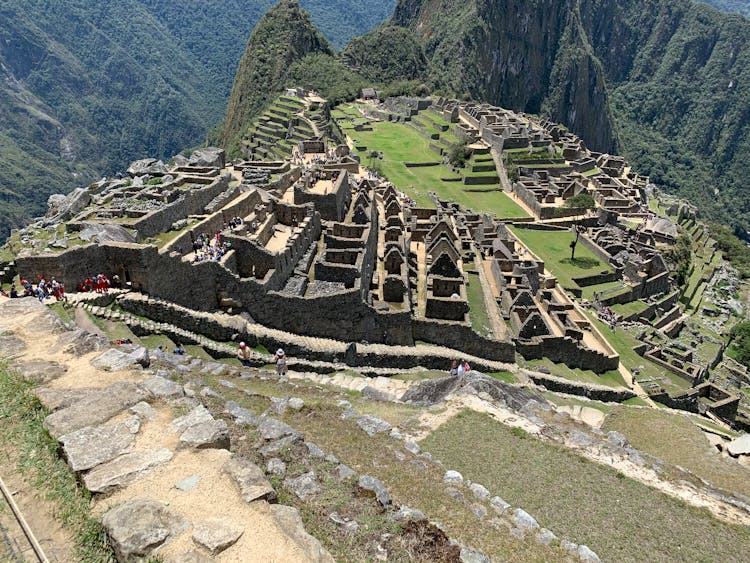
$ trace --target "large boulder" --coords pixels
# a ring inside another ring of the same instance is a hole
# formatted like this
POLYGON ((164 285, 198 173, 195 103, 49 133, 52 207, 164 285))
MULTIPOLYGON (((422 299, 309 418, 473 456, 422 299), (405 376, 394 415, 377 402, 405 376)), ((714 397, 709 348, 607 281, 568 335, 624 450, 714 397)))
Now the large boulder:
POLYGON ((216 555, 234 544, 242 535, 244 531, 242 527, 230 520, 225 518, 213 518, 202 522, 199 522, 194 525, 192 537, 194 542, 198 545, 208 550, 212 555, 216 555))
POLYGON ((130 425, 122 423, 91 427, 86 427, 61 436, 59 440, 63 447, 64 455, 73 471, 77 472, 86 470, 111 460, 126 452, 134 442, 135 438, 130 425))
POLYGON ((47 383, 60 377, 66 373, 67 367, 54 361, 36 360, 25 362, 14 366, 19 372, 25 380, 37 383, 47 383))
POLYGON ((152 158, 147 158, 132 162, 126 172, 132 177, 139 177, 144 175, 161 176, 167 174, 167 169, 162 161, 152 158))
POLYGON ((173 455, 170 450, 162 448, 158 449, 140 451, 124 454, 94 468, 84 476, 84 482, 88 490, 95 493, 107 493, 124 486, 138 479, 159 466, 171 460, 173 455))
POLYGON ((743 434, 730 442, 727 448, 729 453, 733 456, 746 455, 750 455, 750 434, 743 434))
POLYGON ((215 147, 207 147, 194 151, 191 155, 189 161, 189 166, 223 168, 225 165, 225 152, 223 149, 215 147))
POLYGON ((297 545, 305 555, 307 560, 316 563, 334 563, 334 559, 325 549, 320 542, 306 531, 299 511, 295 508, 283 505, 272 505, 270 508, 272 515, 281 529, 293 543, 297 545))
POLYGON ((392 427, 389 423, 373 415, 366 415, 359 417, 356 421, 358 426, 370 436, 373 436, 378 433, 390 431, 392 427))
POLYGON ((103 423, 133 405, 149 398, 149 393, 141 386, 131 382, 119 382, 107 387, 93 391, 85 395, 82 399, 47 416, 44 422, 44 426, 51 435, 56 438, 87 426, 95 426, 103 423))
POLYGON ((108 348, 110 344, 107 338, 81 329, 76 329, 62 334, 57 338, 56 348, 66 353, 79 357, 92 352, 108 348))
POLYGON ((146 557, 171 537, 178 535, 187 527, 188 523, 177 514, 169 510, 166 504, 158 501, 146 499, 133 499, 104 513, 102 521, 119 561, 130 561, 138 557, 146 557))
POLYGON ((229 475, 237 484, 240 491, 241 496, 244 501, 249 503, 258 500, 263 500, 272 501, 276 499, 276 495, 275 491, 265 477, 263 472, 257 465, 246 459, 238 457, 232 457, 227 461, 223 467, 223 471, 229 475))
POLYGON ((58 222, 65 221, 70 219, 82 211, 91 202, 91 193, 85 188, 76 188, 66 196, 61 194, 54 194, 49 197, 48 202, 48 207, 47 218, 53 219, 58 222))
POLYGON ((180 447, 187 447, 199 449, 229 449, 230 445, 230 438, 227 424, 222 420, 210 420, 189 427, 180 435, 180 447))
POLYGON ((81 222, 82 227, 78 235, 82 241, 99 243, 110 242, 116 242, 133 243, 137 242, 136 237, 129 232, 123 227, 117 224, 107 223, 81 222))
POLYGON ((177 418, 172 421, 169 427, 173 432, 180 434, 192 426, 206 422, 213 421, 214 419, 210 412, 202 405, 198 405, 185 415, 177 418))

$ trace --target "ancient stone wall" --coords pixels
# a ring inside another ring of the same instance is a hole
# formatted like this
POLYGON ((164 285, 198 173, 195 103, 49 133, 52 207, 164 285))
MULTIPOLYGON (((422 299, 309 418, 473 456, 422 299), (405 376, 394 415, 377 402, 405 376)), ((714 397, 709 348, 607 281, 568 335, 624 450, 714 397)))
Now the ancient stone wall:
POLYGON ((414 339, 452 348, 474 355, 497 361, 508 362, 514 362, 515 353, 513 343, 509 341, 499 341, 483 337, 472 330, 468 325, 464 325, 436 320, 424 319, 412 319, 414 339))
POLYGON ((534 338, 530 341, 516 341, 516 350, 527 360, 547 358, 556 363, 563 363, 569 367, 592 370, 597 373, 618 369, 619 357, 615 355, 611 356, 582 347, 573 338, 548 336, 534 338))
POLYGON ((636 394, 630 390, 623 387, 618 388, 614 388, 601 385, 594 385, 578 382, 533 371, 525 370, 524 372, 534 383, 552 391, 574 395, 583 396, 593 400, 608 402, 621 402, 636 397, 636 394))

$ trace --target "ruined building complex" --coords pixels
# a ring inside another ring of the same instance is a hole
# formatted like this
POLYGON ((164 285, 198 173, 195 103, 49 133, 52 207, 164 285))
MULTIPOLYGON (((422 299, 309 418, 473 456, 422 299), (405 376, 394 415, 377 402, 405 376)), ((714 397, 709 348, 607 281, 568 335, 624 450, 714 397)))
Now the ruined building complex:
MULTIPOLYGON (((225 163, 223 151, 206 148, 169 166, 152 160, 133 162, 125 179, 104 180, 51 203, 50 213, 33 228, 52 234, 44 244, 22 248, 6 274, 54 276, 72 291, 86 276, 101 272, 117 277, 125 288, 196 311, 221 311, 240 314, 251 323, 292 333, 354 343, 412 346, 421 342, 444 346, 476 357, 507 362, 542 359, 600 373, 619 369, 620 357, 580 303, 589 303, 601 310, 641 300, 643 307, 616 317, 656 329, 643 334, 641 356, 697 385, 704 384, 707 369, 693 362, 693 352, 671 348, 658 334, 678 334, 684 324, 675 287, 661 251, 676 241, 677 226, 649 209, 648 179, 634 173, 622 158, 588 151, 582 141, 558 125, 494 107, 443 99, 368 101, 362 112, 365 120, 384 120, 420 126, 419 117, 427 109, 461 134, 477 160, 462 178, 463 187, 502 190, 530 215, 511 220, 468 208, 433 193, 431 207, 420 205, 372 170, 336 120, 324 131, 319 99, 294 89, 248 135, 244 143, 248 159, 225 163), (578 231, 577 240, 607 267, 574 280, 559 280, 523 238, 527 230, 565 232, 578 231), (567 205, 566 201, 583 193, 593 196, 596 210, 567 205), (486 326, 476 327, 479 312, 487 317, 486 326)), ((437 133, 431 145, 439 160, 448 154, 437 133)), ((731 406, 719 413, 732 420, 739 400, 729 393, 731 406)))

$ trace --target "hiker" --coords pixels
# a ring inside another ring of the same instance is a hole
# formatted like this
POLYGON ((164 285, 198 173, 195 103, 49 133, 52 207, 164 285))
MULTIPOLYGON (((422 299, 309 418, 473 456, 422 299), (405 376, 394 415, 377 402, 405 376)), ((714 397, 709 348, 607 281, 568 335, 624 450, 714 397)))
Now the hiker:
POLYGON ((178 342, 176 347, 173 351, 174 354, 181 355, 185 355, 185 349, 182 343, 178 342))
POLYGON ((456 376, 458 373, 458 368, 459 364, 458 360, 454 359, 451 363, 450 369, 449 372, 451 376, 456 376))
POLYGON ((239 347, 237 353, 237 357, 243 366, 250 367, 250 361, 252 357, 252 353, 250 349, 246 346, 245 342, 240 342, 239 347))
POLYGON ((287 359, 283 349, 279 348, 276 352, 274 359, 276 366, 276 371, 278 375, 283 379, 281 380, 286 380, 287 366, 287 359))

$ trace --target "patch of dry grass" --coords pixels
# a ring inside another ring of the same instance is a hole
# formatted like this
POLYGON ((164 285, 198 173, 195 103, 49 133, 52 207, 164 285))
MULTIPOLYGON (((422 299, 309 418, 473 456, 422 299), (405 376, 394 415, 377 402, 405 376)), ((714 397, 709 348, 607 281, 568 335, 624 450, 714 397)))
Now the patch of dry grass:
POLYGON ((452 469, 462 472, 465 477, 481 483, 513 505, 522 507, 555 533, 591 547, 606 561, 741 561, 750 551, 750 528, 725 524, 712 517, 708 511, 696 508, 656 491, 609 468, 595 464, 562 447, 543 442, 521 432, 514 431, 484 414, 465 411, 439 428, 422 442, 422 446, 452 469))
POLYGON ((634 447, 658 457, 671 464, 684 467, 699 477, 726 491, 738 493, 750 497, 750 469, 742 466, 733 460, 721 457, 717 450, 711 446, 701 430, 685 415, 654 409, 617 409, 605 419, 602 430, 606 431, 615 430, 625 435, 634 447))

